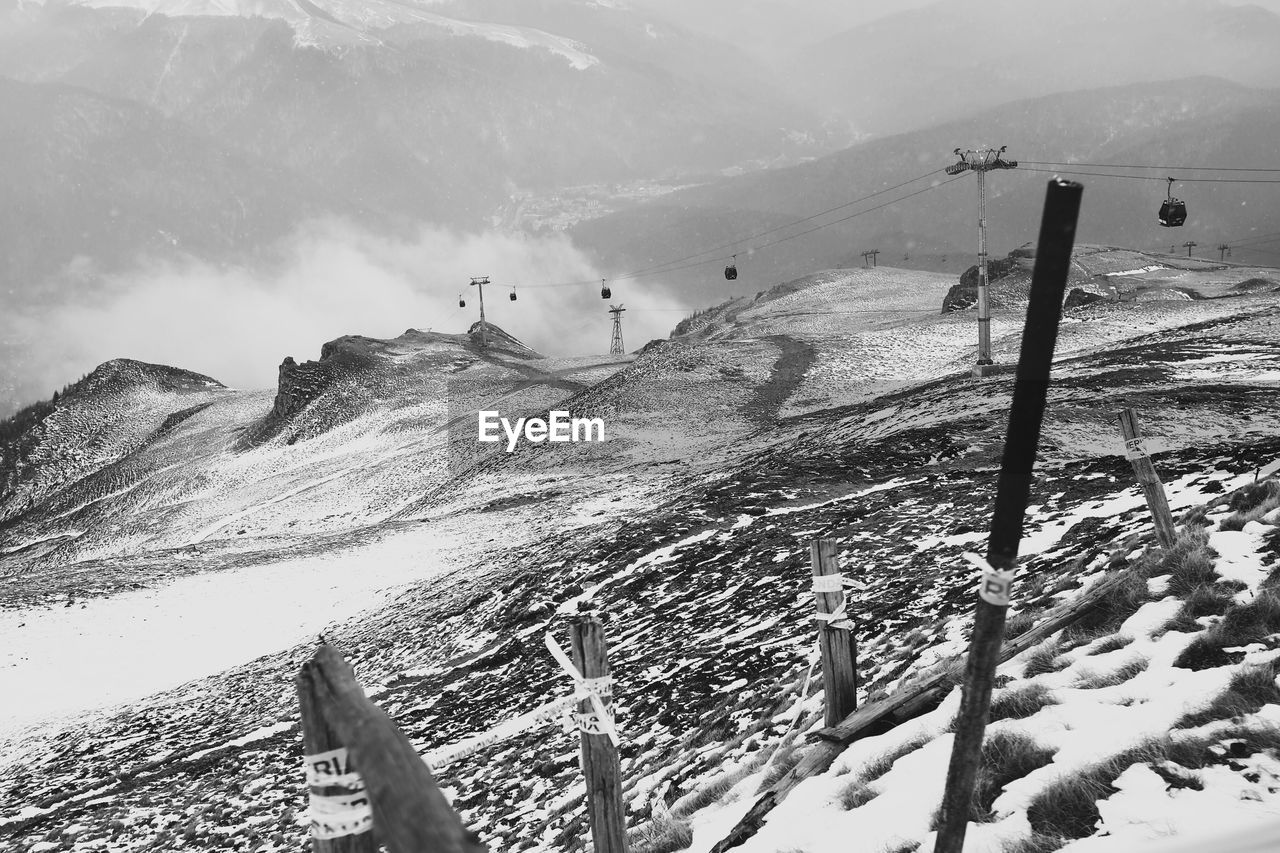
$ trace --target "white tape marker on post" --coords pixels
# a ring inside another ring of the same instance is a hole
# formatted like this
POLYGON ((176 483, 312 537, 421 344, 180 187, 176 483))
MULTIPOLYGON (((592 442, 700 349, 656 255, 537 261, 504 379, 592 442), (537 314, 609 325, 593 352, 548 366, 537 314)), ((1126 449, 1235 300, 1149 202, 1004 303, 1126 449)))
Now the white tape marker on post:
POLYGON ((811 575, 812 589, 813 593, 824 593, 829 594, 841 592, 843 591, 842 575, 838 574, 816 575, 811 575))
POLYGON ((976 554, 966 553, 964 559, 982 571, 978 591, 980 598, 988 603, 998 606, 1008 606, 1011 601, 1011 587, 1014 575, 1012 570, 1003 571, 995 569, 982 557, 976 554))
POLYGON ((362 791, 358 793, 338 795, 311 795, 309 816, 312 837, 322 841, 369 832, 372 828, 372 815, 367 793, 362 791))
POLYGON ((363 779, 360 774, 351 770, 348 750, 344 746, 327 752, 304 756, 304 771, 308 787, 336 787, 347 788, 345 792, 333 794, 320 794, 309 790, 309 816, 311 836, 319 840, 329 840, 363 833, 372 830, 372 816, 363 779))
POLYGON ((574 698, 578 700, 586 700, 590 702, 594 713, 583 714, 579 716, 579 729, 589 734, 600 734, 608 736, 615 747, 619 745, 620 741, 611 711, 604 704, 603 698, 611 696, 612 677, 586 679, 551 634, 546 634, 544 640, 549 652, 559 665, 573 680, 575 685, 574 698))
MULTIPOLYGON (((839 573, 823 575, 811 575, 812 592, 817 593, 832 594, 847 591, 862 591, 868 589, 867 585, 846 577, 839 573)), ((855 627, 847 615, 848 600, 846 596, 832 613, 815 612, 811 617, 825 623, 830 627, 850 630, 855 627)))

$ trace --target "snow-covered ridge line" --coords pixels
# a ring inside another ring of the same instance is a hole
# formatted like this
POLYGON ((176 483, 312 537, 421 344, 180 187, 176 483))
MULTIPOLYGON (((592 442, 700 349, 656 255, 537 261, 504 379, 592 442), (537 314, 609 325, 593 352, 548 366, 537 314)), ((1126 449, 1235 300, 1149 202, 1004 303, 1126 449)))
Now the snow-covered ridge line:
POLYGON ((358 39, 378 43, 377 32, 399 25, 426 25, 445 30, 457 37, 476 37, 522 49, 543 49, 563 58, 576 70, 585 70, 601 62, 577 41, 532 27, 492 22, 469 21, 429 12, 410 3, 386 2, 382 0, 315 0, 311 2, 296 0, 72 0, 77 5, 92 8, 135 8, 151 15, 174 17, 257 17, 284 20, 294 27, 300 44, 322 47, 351 42, 352 32, 340 33, 343 28, 350 28, 358 39))

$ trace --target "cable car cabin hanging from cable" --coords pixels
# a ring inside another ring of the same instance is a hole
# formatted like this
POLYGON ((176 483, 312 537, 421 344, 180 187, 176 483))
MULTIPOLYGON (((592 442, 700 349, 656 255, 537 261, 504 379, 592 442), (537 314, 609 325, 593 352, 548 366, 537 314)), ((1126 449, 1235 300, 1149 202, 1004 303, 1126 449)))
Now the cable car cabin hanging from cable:
POLYGON ((731 263, 724 268, 724 276, 726 280, 736 280, 738 276, 738 272, 736 266, 736 253, 732 259, 731 263))
POLYGON ((513 301, 517 301, 517 296, 515 288, 513 287, 511 292, 509 295, 509 300, 515 302, 513 301))
POLYGON ((458 300, 459 308, 465 308, 466 304, 465 300, 460 293, 458 300))
POLYGON ((607 299, 611 298, 611 289, 606 285, 606 280, 602 279, 601 292, 601 299, 607 299))
POLYGON ((1159 216, 1159 225, 1166 227, 1176 227, 1184 225, 1187 215, 1187 211, 1185 203, 1178 199, 1173 197, 1171 193, 1174 178, 1167 178, 1168 184, 1167 197, 1160 207, 1159 216))

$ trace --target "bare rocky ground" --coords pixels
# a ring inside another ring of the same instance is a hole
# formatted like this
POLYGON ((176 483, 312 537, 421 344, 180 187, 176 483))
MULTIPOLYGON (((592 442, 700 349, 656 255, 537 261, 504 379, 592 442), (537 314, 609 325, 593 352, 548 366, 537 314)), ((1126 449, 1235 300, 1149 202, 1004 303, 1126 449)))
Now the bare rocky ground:
MULTIPOLYGON (((527 401, 528 412, 556 405, 606 419, 613 433, 600 447, 526 447, 510 455, 467 448, 455 429, 446 448, 425 440, 452 418, 429 395, 400 380, 310 437, 235 452, 229 445, 270 405, 269 395, 228 396, 171 434, 109 463, 139 471, 125 485, 76 498, 91 478, 42 499, 65 510, 10 515, 0 533, 9 551, 1 587, 14 619, 3 627, 129 587, 160 588, 180 576, 256 571, 308 554, 345 561, 358 573, 386 542, 440 543, 430 577, 401 579, 376 606, 322 628, 354 664, 363 683, 423 751, 458 740, 565 692, 569 686, 541 645, 547 631, 565 641, 564 616, 589 602, 605 619, 618 688, 630 821, 638 824, 733 761, 775 747, 785 736, 812 638, 807 541, 820 535, 839 538, 847 572, 871 585, 849 603, 858 623, 860 676, 866 694, 891 688, 913 672, 962 647, 973 573, 959 555, 981 547, 998 465, 1012 376, 970 380, 972 319, 935 313, 951 281, 937 275, 884 269, 821 274, 711 312, 691 329, 613 373, 527 401), (187 453, 203 467, 167 469, 187 453), (269 499, 311 482, 294 501, 269 499)), ((1224 293, 1209 298, 1098 302, 1074 310, 1065 318, 1019 573, 1059 595, 1079 585, 1084 569, 1124 559, 1150 525, 1113 425, 1118 408, 1138 408, 1176 511, 1248 482, 1279 458, 1280 300, 1266 288, 1224 293)), ((0 745, 0 839, 13 850, 294 850, 305 843, 305 808, 292 677, 314 646, 301 636, 256 658, 120 707, 48 720, 0 745)), ((575 738, 552 727, 483 751, 438 773, 464 817, 496 851, 585 849, 575 738)), ((519 373, 462 347, 447 352, 473 371, 496 372, 490 390, 516 391, 519 373)), ((1013 310, 994 322, 999 362, 1015 359, 1021 317, 1013 310)), ((311 416, 332 412, 345 397, 320 395, 311 416)))

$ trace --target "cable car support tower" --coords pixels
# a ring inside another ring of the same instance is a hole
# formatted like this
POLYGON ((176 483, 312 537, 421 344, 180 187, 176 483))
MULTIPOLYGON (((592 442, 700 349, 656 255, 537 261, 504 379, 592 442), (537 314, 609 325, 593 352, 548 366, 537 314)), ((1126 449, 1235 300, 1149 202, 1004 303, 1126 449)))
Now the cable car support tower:
POLYGON ((615 354, 620 355, 625 353, 623 341, 621 322, 621 315, 626 309, 620 304, 618 305, 610 305, 609 312, 613 317, 610 351, 611 355, 615 354))
POLYGON ((489 276, 483 276, 479 277, 472 277, 470 281, 470 286, 476 286, 479 294, 479 306, 481 333, 481 346, 487 348, 488 344, 488 332, 483 299, 483 286, 490 283, 489 276))
POLYGON ((978 287, 978 358, 972 374, 977 377, 987 375, 992 364, 990 336, 990 310, 988 286, 986 228, 985 172, 998 169, 1015 169, 1018 161, 1005 160, 1002 156, 1008 146, 1001 146, 998 150, 989 148, 963 151, 957 147, 953 152, 960 158, 956 163, 946 167, 944 171, 949 175, 957 175, 970 169, 976 173, 978 190, 979 278, 978 287))

